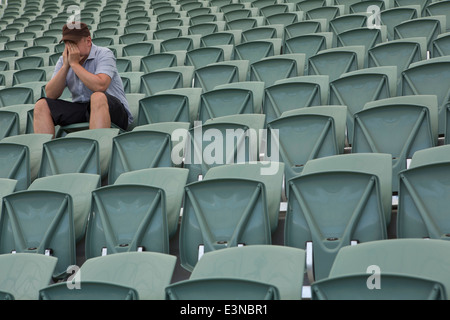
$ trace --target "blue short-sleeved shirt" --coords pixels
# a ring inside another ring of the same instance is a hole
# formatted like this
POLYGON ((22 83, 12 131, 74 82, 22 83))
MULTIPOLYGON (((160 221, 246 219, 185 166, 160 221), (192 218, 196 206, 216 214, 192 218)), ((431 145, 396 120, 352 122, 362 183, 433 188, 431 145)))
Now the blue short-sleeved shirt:
MULTIPOLYGON (((129 109, 128 101, 127 101, 123 86, 123 83, 119 75, 116 65, 116 59, 112 51, 107 48, 97 46, 93 43, 88 57, 84 63, 83 66, 87 71, 93 74, 106 74, 111 78, 111 82, 106 91, 109 94, 119 99, 124 106, 128 115, 128 122, 129 124, 133 122, 133 117, 129 109)), ((72 95, 72 102, 88 102, 93 92, 85 86, 70 67, 66 79, 66 84, 72 95)), ((61 55, 55 66, 53 77, 59 71, 63 64, 63 58, 61 55)))

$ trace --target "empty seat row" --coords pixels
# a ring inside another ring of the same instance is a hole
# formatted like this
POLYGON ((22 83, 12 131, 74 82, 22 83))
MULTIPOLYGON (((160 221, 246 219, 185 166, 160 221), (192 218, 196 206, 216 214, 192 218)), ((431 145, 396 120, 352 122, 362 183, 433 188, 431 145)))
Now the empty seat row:
MULTIPOLYGON (((311 278, 313 292, 324 299, 327 295, 320 290, 333 290, 333 286, 319 290, 328 281, 343 281, 334 270, 341 261, 341 252, 362 250, 367 246, 382 246, 387 241, 386 228, 390 220, 390 173, 391 157, 385 154, 372 155, 363 154, 328 157, 309 161, 301 175, 289 180, 289 194, 285 230, 285 246, 303 249, 306 255, 299 255, 299 269, 294 268, 298 279, 303 277, 302 267, 306 261, 306 270, 311 278), (328 195, 326 203, 316 196, 317 192, 328 195), (333 208, 323 208, 327 204, 333 208), (342 188, 343 180, 346 187, 342 188)), ((204 180, 187 185, 180 232, 180 257, 182 266, 192 271, 192 280, 196 280, 196 273, 210 257, 216 263, 219 256, 241 251, 245 256, 261 244, 270 245, 271 226, 268 211, 263 210, 267 216, 261 215, 260 206, 268 205, 268 199, 264 200, 265 195, 275 202, 277 193, 270 190, 272 177, 265 177, 266 182, 259 182, 243 179, 242 172, 250 176, 246 166, 230 165, 235 170, 231 177, 224 166, 210 171, 204 180), (239 207, 247 218, 245 224, 237 223, 234 231, 230 230, 229 237, 224 237, 225 224, 234 224, 230 219, 230 213, 238 215, 239 207), (235 192, 235 201, 224 200, 222 208, 228 212, 222 214, 208 208, 220 198, 228 198, 235 192), (238 197, 252 199, 250 208, 248 201, 239 202, 238 197), (257 235, 269 235, 269 242, 257 235), (266 230, 257 228, 259 224, 266 225, 266 230), (216 225, 214 215, 223 223, 216 225), (226 187, 230 182, 235 188, 226 187), (202 256, 199 247, 205 251, 202 256), (213 203, 211 197, 217 199, 213 203)), ((416 153, 410 168, 400 174, 405 176, 404 196, 399 203, 398 229, 400 238, 417 238, 415 245, 421 247, 433 243, 446 243, 445 218, 439 220, 445 212, 446 197, 439 196, 446 187, 444 182, 437 187, 438 178, 448 167, 448 147, 436 147, 416 153), (407 209, 416 203, 422 203, 417 213, 407 209), (422 215, 423 225, 416 224, 416 214, 422 215), (429 189, 431 185, 435 192, 419 192, 429 189), (434 240, 429 242, 421 239, 423 236, 434 240), (436 230, 435 225, 441 226, 444 230, 436 230)), ((152 182, 136 172, 137 180, 128 179, 116 185, 118 189, 129 188, 129 198, 110 195, 105 197, 102 193, 112 191, 113 186, 94 190, 92 213, 103 217, 92 224, 103 224, 104 245, 111 259, 120 252, 136 251, 139 244, 126 242, 127 227, 120 223, 121 216, 115 224, 113 211, 131 205, 131 198, 139 199, 137 191, 152 182), (106 220, 117 233, 115 237, 104 230, 106 220), (114 247, 114 240, 124 242, 114 247), (120 236, 121 227, 125 233, 120 236), (108 219, 102 215, 109 213, 108 219)), ((15 215, 18 220, 28 206, 36 206, 46 198, 47 207, 51 206, 50 197, 42 198, 48 187, 42 184, 25 192, 14 193, 4 196, 4 202, 9 204, 3 207, 2 223, 6 222, 15 215), (36 196, 33 201, 24 201, 26 194, 36 196), (16 214, 10 208, 17 208, 16 214)), ((378 266, 385 272, 393 271, 381 261, 367 260, 360 263, 369 263, 358 277, 368 273, 368 267, 378 266)), ((62 253, 57 248, 53 242, 47 242, 47 249, 55 255, 62 253)), ((297 286, 285 299, 299 298, 301 286, 297 286)), ((444 281, 438 272, 433 279, 439 282, 444 281)), ((158 209, 154 201, 144 207, 158 209)), ((406 245, 406 239, 391 244, 406 245)), ((276 285, 282 298, 282 286, 276 285)), ((176 297, 177 288, 172 288, 172 294, 176 297)), ((16 244, 14 251, 20 252, 20 247, 16 244)), ((267 247, 260 254, 271 252, 267 247)), ((100 240, 96 253, 102 248, 100 240)), ((261 178, 261 172, 256 172, 255 176, 261 178)), ((71 208, 69 200, 64 208, 71 208)), ((4 239, 2 247, 9 247, 4 239)), ((38 246, 27 251, 40 250, 38 246)), ((438 269, 445 266, 432 264, 438 269)), ((88 236, 94 234, 88 228, 88 236)), ((66 271, 61 267, 60 272, 66 271)))

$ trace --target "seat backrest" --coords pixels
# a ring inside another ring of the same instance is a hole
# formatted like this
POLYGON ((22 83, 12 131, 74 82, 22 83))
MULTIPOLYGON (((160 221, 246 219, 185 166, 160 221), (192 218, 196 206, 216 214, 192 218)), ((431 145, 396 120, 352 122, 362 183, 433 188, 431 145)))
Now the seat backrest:
POLYGON ((450 286, 448 275, 450 265, 448 260, 450 248, 450 242, 434 239, 391 239, 387 240, 375 241, 366 243, 362 243, 355 246, 349 246, 342 248, 338 254, 328 276, 335 277, 357 273, 361 274, 366 273, 369 275, 373 273, 373 265, 379 270, 382 282, 384 272, 385 274, 393 273, 422 277, 442 283, 447 293, 450 286))
POLYGON ((282 191, 284 168, 284 163, 280 162, 263 163, 261 162, 252 162, 248 163, 239 163, 219 166, 211 168, 205 175, 204 180, 219 178, 245 178, 259 181, 265 184, 266 191, 266 195, 268 206, 269 219, 271 227, 271 231, 274 232, 278 225, 280 206, 280 202, 282 191))
MULTIPOLYGON (((37 178, 41 163, 43 148, 43 144, 51 140, 53 135, 49 134, 38 134, 33 133, 29 134, 24 134, 3 138, 0 142, 0 144, 6 143, 19 145, 28 147, 28 163, 26 164, 28 167, 30 178, 30 182, 37 178)), ((18 162, 12 162, 6 165, 8 169, 12 165, 20 164, 23 159, 18 162)), ((19 151, 20 157, 24 155, 19 151)), ((13 167, 15 171, 18 167, 13 167)), ((19 168, 24 169, 23 166, 19 168)))
MULTIPOLYGON (((344 106, 315 106, 307 108, 302 108, 285 112, 277 119, 272 121, 267 124, 268 131, 268 141, 271 141, 274 130, 277 130, 279 154, 280 159, 285 163, 285 177, 286 181, 301 173, 304 166, 309 160, 333 155, 343 154, 345 143, 345 129, 347 114, 347 108, 344 106)), ((274 152, 272 144, 269 143, 267 153, 274 152)))
MULTIPOLYGON (((340 46, 364 45, 368 51, 369 50, 378 44, 386 42, 387 38, 385 26, 380 26, 380 29, 376 28, 370 29, 366 27, 357 28, 348 30, 341 33, 337 35, 336 46, 342 47, 340 46)), ((368 63, 368 59, 366 56, 366 63, 368 63)))
POLYGON ((177 231, 184 192, 184 187, 186 184, 188 176, 188 169, 182 168, 161 168, 154 168, 138 170, 121 174, 115 182, 115 185, 126 184, 141 184, 163 189, 165 193, 167 218, 167 222, 169 231, 169 238, 173 237, 177 231))
POLYGON ((450 59, 447 57, 441 57, 413 63, 402 74, 402 78, 401 89, 399 94, 404 95, 436 95, 438 99, 439 134, 443 134, 445 131, 445 113, 449 103, 450 97, 450 90, 447 84, 450 82, 450 74, 448 71, 450 67, 450 59))
POLYGON ((177 129, 182 130, 187 135, 190 124, 183 122, 165 122, 134 127, 133 131, 119 135, 113 139, 113 144, 110 165, 108 172, 108 178, 109 184, 113 184, 121 173, 142 169, 162 166, 163 167, 169 167, 181 164, 180 156, 172 155, 173 148, 180 143, 186 143, 186 137, 185 140, 174 144, 172 140, 172 134, 177 133, 177 129))
POLYGON ((391 154, 393 159, 393 192, 398 191, 398 173, 402 170, 407 168, 407 159, 410 159, 416 151, 436 146, 438 142, 438 117, 437 98, 434 96, 405 96, 379 100, 367 103, 363 109, 355 114, 353 143, 352 148, 352 153, 364 153, 369 152, 391 154), (394 133, 397 139, 391 138, 394 133))
POLYGON ((186 147, 185 159, 184 166, 190 169, 189 182, 197 181, 200 175, 204 176, 211 167, 227 164, 254 161, 258 159, 261 141, 260 130, 264 128, 265 115, 261 114, 238 114, 234 115, 224 116, 207 120, 204 124, 198 124, 190 129, 190 138, 186 147), (212 144, 207 142, 212 140, 212 144))
POLYGON ((439 57, 447 55, 450 55, 450 32, 448 32, 440 35, 432 42, 431 55, 431 57, 436 58, 434 57, 439 57))
POLYGON ((354 114, 361 110, 367 102, 394 97, 397 91, 397 70, 395 66, 387 66, 385 67, 367 68, 343 74, 338 78, 330 83, 330 90, 329 103, 333 105, 343 105, 347 106, 348 115, 347 120, 347 135, 349 144, 353 144, 354 114), (359 94, 354 94, 356 89, 359 94))
POLYGON ((428 16, 445 15, 446 17, 446 32, 450 31, 449 18, 450 20, 450 4, 445 1, 441 1, 443 2, 434 2, 430 3, 424 8, 425 12, 424 16, 428 16))
POLYGON ((279 300, 279 294, 278 290, 275 286, 262 282, 231 278, 207 278, 203 279, 180 281, 171 285, 166 288, 166 300, 229 300, 233 299, 242 300, 279 300))
POLYGON ((46 142, 43 146, 42 162, 39 173, 39 177, 43 177, 57 174, 73 172, 101 174, 100 169, 99 149, 98 142, 94 140, 85 138, 70 138, 63 137, 46 142))
POLYGON ((142 250, 165 253, 169 253, 168 242, 167 214, 165 208, 166 202, 164 190, 150 186, 130 184, 104 186, 92 192, 92 208, 86 235, 86 258, 88 259, 106 254, 116 254, 122 252, 126 252, 142 250))
POLYGON ((315 55, 309 58, 308 67, 308 75, 329 75, 330 79, 330 82, 338 78, 344 73, 358 70, 363 68, 364 64, 365 50, 365 46, 350 46, 346 47, 340 47, 328 49, 320 51, 315 55))
POLYGON ((446 17, 441 15, 442 16, 438 16, 426 17, 418 18, 406 21, 399 24, 394 27, 394 39, 401 39, 413 37, 425 37, 427 41, 427 47, 429 51, 432 45, 432 41, 440 34, 446 30, 446 17))
POLYGON ((127 252, 93 258, 86 260, 79 270, 82 281, 105 281, 114 284, 132 288, 137 291, 140 300, 163 300, 165 297, 165 289, 171 282, 176 263, 176 257, 171 255, 154 252, 127 252))
POLYGON ((78 284, 81 287, 77 288, 75 284, 72 288, 66 283, 56 283, 41 289, 39 292, 39 300, 71 300, 69 301, 78 300, 139 300, 138 292, 135 289, 106 282, 87 281, 83 281, 78 284))
POLYGON ((370 275, 366 273, 364 274, 354 274, 330 278, 314 282, 311 287, 312 296, 312 300, 447 300, 447 295, 444 286, 439 282, 423 277, 413 276, 401 274, 388 274, 382 273, 380 280, 382 283, 382 287, 378 287, 372 288, 367 285, 370 275))
POLYGON ((17 112, 5 110, 5 109, 9 107, 5 107, 1 109, 0 110, 0 140, 4 138, 9 136, 18 135, 20 132, 20 120, 19 115, 17 112))
POLYGON ((278 288, 281 300, 297 300, 301 299, 301 293, 304 279, 305 261, 306 254, 304 250, 284 246, 268 245, 252 245, 235 248, 231 248, 205 253, 202 258, 199 260, 192 273, 190 279, 201 279, 213 277, 229 278, 230 277, 254 281, 261 281, 273 285, 278 288))
POLYGON ((421 11, 420 6, 416 5, 407 5, 399 7, 387 8, 380 12, 380 16, 381 24, 387 26, 387 36, 389 41, 394 39, 394 27, 402 22, 414 19, 420 16, 421 11))
POLYGON ((53 273, 57 263, 57 258, 38 254, 20 253, 14 254, 2 254, 0 258, 0 266, 2 270, 0 274, 0 290, 7 293, 16 300, 37 300, 39 292, 42 288, 48 286, 52 279, 53 273))
POLYGON ((427 43, 425 37, 411 37, 413 38, 393 40, 387 42, 381 43, 373 47, 368 49, 368 67, 391 66, 397 66, 398 81, 400 82, 402 72, 408 68, 411 63, 425 60, 427 56, 427 43))
POLYGON ((224 61, 224 50, 219 47, 201 47, 196 49, 191 50, 186 52, 186 60, 185 65, 190 65, 196 68, 202 67, 208 64, 217 62, 224 61))
POLYGON ((160 91, 154 95, 143 98, 139 102, 139 108, 137 125, 139 126, 153 123, 164 122, 187 122, 192 124, 197 117, 200 100, 201 88, 181 88, 168 91, 160 91))
POLYGON ((367 26, 367 21, 370 16, 370 13, 354 13, 348 14, 341 15, 329 21, 329 28, 330 32, 333 32, 335 36, 341 33, 352 29, 359 28, 367 26))
POLYGON ((332 45, 333 34, 329 32, 316 32, 316 33, 296 35, 289 38, 285 40, 284 45, 284 49, 286 53, 301 53, 305 54, 305 68, 309 67, 308 66, 308 62, 309 58, 313 56, 319 52, 323 50, 330 49, 332 45))
POLYGON ((0 218, 1 237, 0 252, 3 254, 9 254, 14 251, 18 253, 27 253, 48 254, 53 255, 58 258, 56 266, 53 273, 53 278, 60 278, 65 277, 67 268, 72 265, 76 264, 76 256, 75 235, 73 217, 73 204, 71 196, 65 193, 42 190, 35 190, 31 191, 22 191, 11 194, 3 198, 2 210, 2 214, 0 218))
POLYGON ((285 34, 286 40, 290 38, 302 35, 310 34, 321 32, 323 32, 325 28, 325 20, 323 19, 313 19, 315 20, 298 21, 300 22, 293 23, 285 26, 285 34))
POLYGON ((237 82, 234 82, 226 84, 219 85, 215 87, 215 89, 232 88, 237 88, 246 89, 251 91, 253 96, 253 112, 258 114, 262 113, 262 107, 264 95, 264 86, 265 86, 264 82, 258 81, 241 81, 237 82))
POLYGON ((70 195, 73 207, 72 212, 74 226, 75 238, 76 242, 78 242, 84 237, 91 206, 91 192, 101 186, 101 180, 100 175, 96 174, 80 173, 66 173, 36 179, 31 184, 28 189, 29 190, 57 192, 61 192, 70 195))
POLYGON ((303 169, 302 174, 288 181, 289 194, 286 218, 285 237, 285 245, 305 249, 308 243, 312 244, 313 273, 316 280, 327 277, 336 255, 341 248, 351 245, 352 241, 363 242, 383 239, 387 239, 387 226, 390 221, 392 197, 391 187, 392 175, 391 171, 392 161, 390 155, 384 154, 346 154, 342 155, 332 156, 308 161, 303 169), (322 201, 323 197, 327 198, 326 202, 322 201), (317 193, 322 195, 319 200, 317 193))
POLYGON ((31 182, 29 147, 23 145, 11 143, 0 143, 0 177, 6 179, 12 179, 17 181, 16 190, 26 190, 31 182))
POLYGON ((252 91, 244 88, 222 88, 220 89, 215 89, 204 92, 201 96, 201 101, 198 114, 198 120, 203 122, 213 118, 235 114, 254 113, 253 96, 252 91))
POLYGON ((304 76, 291 78, 277 81, 271 86, 265 88, 263 108, 263 111, 266 116, 266 121, 269 122, 278 118, 286 111, 313 106, 319 106, 328 104, 329 81, 329 77, 325 75, 320 75, 318 76, 304 76))
POLYGON ((267 57, 255 62, 250 65, 250 70, 249 81, 259 81, 264 82, 266 88, 267 87, 273 84, 278 80, 299 76, 303 76, 305 63, 306 59, 304 54, 285 54, 274 57, 267 57))
POLYGON ((211 64, 195 70, 194 75, 194 87, 198 87, 203 89, 205 93, 206 92, 211 90, 218 85, 233 82, 239 81, 239 69, 237 66, 230 64, 211 64))
POLYGON ((148 73, 163 68, 175 66, 177 65, 177 58, 174 52, 170 52, 156 53, 150 55, 141 58, 140 72, 148 73))
POLYGON ((281 39, 266 39, 264 40, 258 40, 246 42, 240 43, 242 44, 235 45, 235 49, 234 54, 235 59, 244 60, 248 60, 250 64, 251 64, 263 58, 280 54, 281 43, 281 39))
POLYGON ((267 206, 265 187, 263 183, 257 181, 239 178, 239 179, 226 178, 222 179, 217 178, 199 181, 186 185, 182 220, 180 227, 180 263, 187 271, 192 271, 199 259, 199 246, 206 252, 217 250, 226 250, 231 247, 236 247, 241 244, 247 245, 264 244, 271 244, 271 234, 267 206))
POLYGON ((152 95, 160 91, 178 88, 182 88, 184 79, 182 73, 174 69, 168 71, 166 67, 165 69, 159 69, 142 75, 141 79, 139 92, 148 95, 152 95))
POLYGON ((445 216, 445 209, 448 204, 448 199, 445 195, 448 190, 448 186, 443 178, 445 177, 449 169, 450 158, 449 145, 446 145, 437 147, 425 149, 418 151, 414 154, 409 169, 399 172, 399 195, 397 229, 398 238, 422 238, 447 239, 449 235, 447 231, 449 227, 448 220, 445 216))
POLYGON ((20 87, 8 87, 0 90, 0 107, 10 106, 20 104, 34 104, 34 94, 32 88, 20 87))

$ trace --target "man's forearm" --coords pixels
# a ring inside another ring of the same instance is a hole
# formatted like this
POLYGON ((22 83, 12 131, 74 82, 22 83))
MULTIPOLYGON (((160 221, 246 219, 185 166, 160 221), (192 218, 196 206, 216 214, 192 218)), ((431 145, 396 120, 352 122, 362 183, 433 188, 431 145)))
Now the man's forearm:
POLYGON ((74 72, 87 88, 94 92, 105 92, 109 85, 109 81, 103 77, 99 75, 92 74, 79 64, 72 64, 71 66, 74 72))
POLYGON ((69 68, 68 66, 62 66, 61 68, 56 74, 47 84, 45 87, 46 96, 52 99, 56 99, 60 97, 64 90, 66 82, 66 78, 69 68))

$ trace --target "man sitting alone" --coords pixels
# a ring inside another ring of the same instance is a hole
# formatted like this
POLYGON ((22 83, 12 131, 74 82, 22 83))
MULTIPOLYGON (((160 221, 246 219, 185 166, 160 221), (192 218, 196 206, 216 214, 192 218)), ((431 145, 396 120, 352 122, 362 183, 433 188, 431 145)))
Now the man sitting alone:
POLYGON ((55 70, 51 79, 45 87, 46 97, 38 100, 35 105, 34 112, 34 133, 47 133, 55 135, 55 125, 65 126, 76 123, 89 122, 89 129, 102 128, 110 128, 112 123, 125 130, 133 120, 128 104, 121 79, 118 73, 115 56, 110 49, 97 46, 93 44, 88 27, 85 23, 78 23, 77 27, 71 28, 67 24, 62 27, 62 40, 65 44, 65 49, 55 66, 55 70), (72 102, 59 99, 67 85, 72 95, 72 102))

